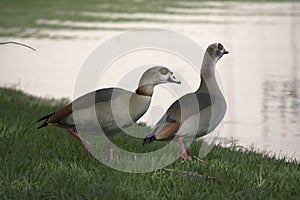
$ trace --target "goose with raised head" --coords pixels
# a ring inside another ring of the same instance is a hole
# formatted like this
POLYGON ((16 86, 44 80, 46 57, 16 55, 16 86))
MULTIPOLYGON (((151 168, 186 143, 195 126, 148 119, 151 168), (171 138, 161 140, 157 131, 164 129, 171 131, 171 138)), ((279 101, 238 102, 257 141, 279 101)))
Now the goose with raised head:
POLYGON ((219 43, 215 43, 208 46, 205 52, 201 69, 201 83, 198 89, 194 92, 186 94, 174 102, 154 127, 150 135, 144 139, 143 144, 147 144, 156 140, 171 140, 175 137, 178 138, 181 150, 181 159, 184 160, 187 158, 192 161, 192 157, 189 148, 187 148, 187 143, 191 141, 196 137, 201 137, 208 134, 214 130, 222 120, 226 112, 227 107, 225 99, 217 83, 215 75, 215 69, 217 61, 225 54, 230 53, 219 43))
MULTIPOLYGON (((90 143, 78 134, 76 128, 81 131, 93 132, 94 131, 99 130, 99 125, 107 137, 112 141, 114 137, 121 129, 133 125, 137 120, 141 118, 148 109, 150 105, 155 86, 159 84, 170 83, 175 83, 180 84, 181 82, 176 79, 172 71, 170 71, 167 67, 161 66, 155 66, 145 71, 140 79, 138 87, 135 92, 133 92, 119 88, 105 88, 89 93, 78 98, 65 107, 55 112, 42 117, 38 121, 45 121, 37 128, 41 128, 50 125, 56 126, 68 129, 69 133, 83 142, 90 154, 94 154, 90 143), (95 113, 97 118, 95 121, 95 113)), ((108 158, 113 159, 113 153, 112 144, 109 143, 108 158)))

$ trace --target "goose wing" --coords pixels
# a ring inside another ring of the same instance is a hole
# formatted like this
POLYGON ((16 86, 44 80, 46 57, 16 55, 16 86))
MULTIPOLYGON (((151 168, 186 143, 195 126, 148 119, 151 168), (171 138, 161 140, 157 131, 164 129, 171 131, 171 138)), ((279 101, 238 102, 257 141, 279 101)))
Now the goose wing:
POLYGON ((167 140, 173 138, 183 122, 192 116, 198 114, 202 110, 206 108, 211 105, 211 96, 207 93, 189 93, 177 100, 169 107, 167 111, 158 122, 155 126, 151 133, 151 136, 147 137, 145 140, 148 138, 151 138, 151 140, 167 140))

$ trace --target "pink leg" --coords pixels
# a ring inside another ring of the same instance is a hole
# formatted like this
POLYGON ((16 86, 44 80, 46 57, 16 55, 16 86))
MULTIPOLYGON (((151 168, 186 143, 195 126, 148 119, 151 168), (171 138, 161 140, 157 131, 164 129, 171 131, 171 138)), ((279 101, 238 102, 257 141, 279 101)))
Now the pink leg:
POLYGON ((184 162, 185 158, 186 160, 187 154, 184 143, 183 142, 183 137, 179 137, 178 139, 181 150, 182 151, 181 158, 184 162))
POLYGON ((75 132, 73 128, 69 128, 71 129, 68 129, 69 133, 79 140, 81 140, 80 136, 75 132))
POLYGON ((192 158, 191 153, 188 147, 186 150, 188 158, 188 160, 190 160, 191 162, 192 158))
POLYGON ((183 161, 187 159, 185 158, 188 158, 188 160, 192 160, 192 157, 189 149, 188 148, 186 149, 183 141, 184 139, 183 137, 179 137, 178 139, 182 153, 181 156, 181 158, 183 161))
POLYGON ((88 151, 90 155, 93 155, 93 150, 91 145, 89 141, 79 136, 78 133, 75 132, 73 128, 69 128, 71 129, 68 129, 69 133, 82 142, 85 147, 88 151))
POLYGON ((109 141, 108 148, 108 154, 109 160, 113 160, 113 144, 110 142, 109 141))

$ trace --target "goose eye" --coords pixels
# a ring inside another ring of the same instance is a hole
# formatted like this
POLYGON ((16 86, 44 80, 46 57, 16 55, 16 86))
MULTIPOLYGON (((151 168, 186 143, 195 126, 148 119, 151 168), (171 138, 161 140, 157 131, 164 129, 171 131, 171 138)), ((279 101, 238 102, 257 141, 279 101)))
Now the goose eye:
POLYGON ((221 50, 223 49, 222 43, 221 45, 219 42, 218 47, 218 49, 221 50))
POLYGON ((166 75, 168 72, 168 70, 164 68, 159 71, 164 75, 166 75))

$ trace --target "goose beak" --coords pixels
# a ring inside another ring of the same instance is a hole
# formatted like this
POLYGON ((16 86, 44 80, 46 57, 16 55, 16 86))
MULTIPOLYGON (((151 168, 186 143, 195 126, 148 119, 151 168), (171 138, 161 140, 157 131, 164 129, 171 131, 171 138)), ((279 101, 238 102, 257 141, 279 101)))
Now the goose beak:
POLYGON ((228 51, 224 49, 223 55, 224 54, 229 54, 229 51, 228 51))
POLYGON ((172 72, 171 75, 169 77, 167 81, 171 83, 181 84, 181 81, 176 79, 176 78, 173 74, 172 72))

